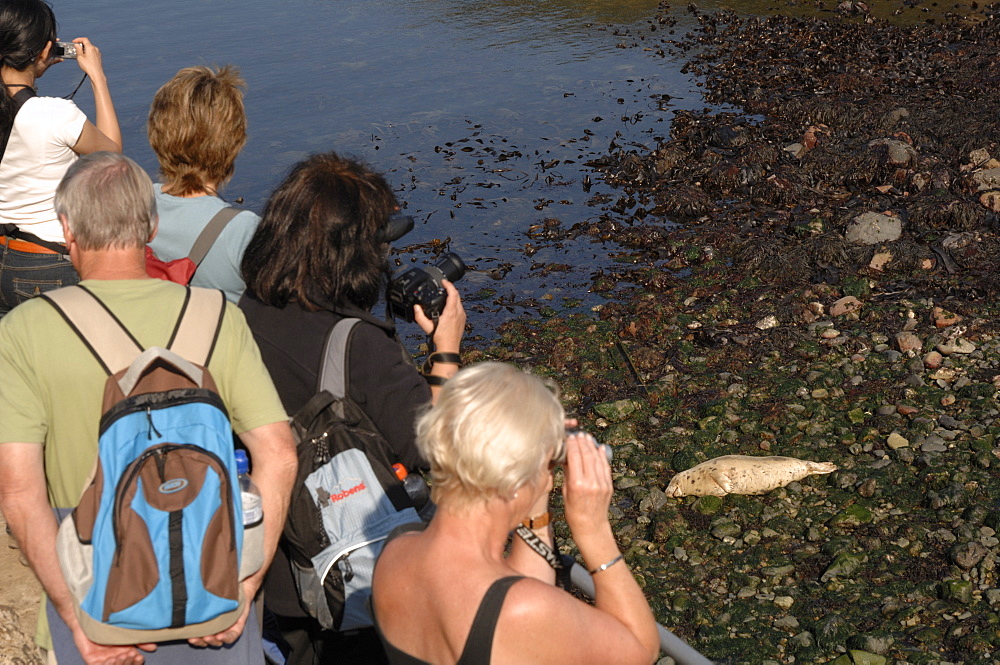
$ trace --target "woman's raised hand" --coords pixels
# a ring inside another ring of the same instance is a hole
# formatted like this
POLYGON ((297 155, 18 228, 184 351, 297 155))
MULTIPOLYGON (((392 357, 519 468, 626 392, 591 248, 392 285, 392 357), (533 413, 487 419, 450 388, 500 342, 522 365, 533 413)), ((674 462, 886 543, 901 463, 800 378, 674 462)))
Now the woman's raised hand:
POLYGON ((459 292, 449 280, 441 280, 447 294, 446 302, 439 316, 436 331, 434 321, 427 317, 419 305, 414 305, 414 318, 417 324, 428 334, 434 333, 433 340, 437 351, 458 353, 465 329, 466 315, 459 292))
POLYGON ((73 39, 73 43, 77 44, 77 63, 80 69, 93 80, 103 78, 104 74, 101 53, 98 47, 92 44, 87 37, 73 39))
POLYGON ((608 511, 613 490, 610 466, 605 452, 592 435, 580 432, 567 436, 567 460, 565 466, 565 480, 563 486, 565 516, 575 539, 604 532, 609 528, 608 511))

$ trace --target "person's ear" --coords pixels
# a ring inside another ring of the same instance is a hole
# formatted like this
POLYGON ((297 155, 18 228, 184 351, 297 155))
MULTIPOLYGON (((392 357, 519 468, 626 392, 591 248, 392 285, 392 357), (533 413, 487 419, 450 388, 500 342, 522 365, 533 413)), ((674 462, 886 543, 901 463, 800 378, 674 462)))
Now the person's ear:
POLYGON ((156 236, 158 232, 158 216, 156 216, 153 221, 152 228, 151 232, 148 238, 147 243, 151 242, 156 236))
POLYGON ((71 229, 65 214, 60 214, 59 217, 63 232, 65 244, 68 250, 70 249, 70 245, 75 243, 75 236, 71 229))
POLYGON ((44 63, 48 61, 53 47, 55 42, 49 40, 46 45, 41 52, 37 58, 38 62, 44 63))

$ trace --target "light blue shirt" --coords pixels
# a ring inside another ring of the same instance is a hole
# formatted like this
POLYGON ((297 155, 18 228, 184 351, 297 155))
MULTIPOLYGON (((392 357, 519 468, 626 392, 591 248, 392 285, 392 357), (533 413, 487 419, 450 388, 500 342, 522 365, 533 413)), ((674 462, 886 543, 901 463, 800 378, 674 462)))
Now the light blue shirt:
MULTIPOLYGON (((188 256, 197 237, 216 213, 228 205, 222 199, 210 195, 187 198, 177 197, 163 193, 159 183, 155 187, 159 224, 157 235, 150 244, 159 259, 170 261, 188 256)), ((207 254, 191 281, 192 286, 222 289, 229 301, 236 303, 247 287, 240 274, 240 265, 245 249, 261 218, 251 211, 242 211, 230 221, 207 254)))

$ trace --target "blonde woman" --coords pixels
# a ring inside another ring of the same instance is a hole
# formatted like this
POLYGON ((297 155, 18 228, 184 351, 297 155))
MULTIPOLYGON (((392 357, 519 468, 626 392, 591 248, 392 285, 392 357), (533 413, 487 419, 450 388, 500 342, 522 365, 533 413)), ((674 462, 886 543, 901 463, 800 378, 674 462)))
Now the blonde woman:
MULTIPOLYGON (((150 245, 161 260, 170 261, 188 256, 199 235, 218 212, 229 205, 219 195, 219 191, 233 175, 236 159, 247 140, 247 125, 243 102, 244 82, 236 68, 227 66, 217 69, 197 65, 181 70, 157 92, 151 106, 147 126, 150 144, 158 159, 162 183, 155 185, 160 220, 158 233, 150 245)), ((222 289, 230 301, 237 303, 246 286, 240 274, 240 265, 244 251, 261 219, 253 212, 242 211, 229 221, 194 274, 191 285, 222 289)))
POLYGON ((445 385, 435 405, 417 421, 417 446, 430 465, 437 511, 426 531, 398 536, 386 546, 376 567, 372 603, 380 635, 392 665, 485 665, 559 664, 634 665, 653 663, 660 645, 652 612, 617 548, 607 516, 612 490, 609 462, 589 434, 564 435, 564 412, 555 393, 543 381, 506 364, 485 363, 462 370, 445 385), (554 542, 548 508, 553 464, 565 454, 565 515, 585 564, 593 573, 596 592, 593 607, 554 586, 555 574, 545 561, 516 537, 505 557, 509 534, 518 524, 526 524, 551 546, 554 542))

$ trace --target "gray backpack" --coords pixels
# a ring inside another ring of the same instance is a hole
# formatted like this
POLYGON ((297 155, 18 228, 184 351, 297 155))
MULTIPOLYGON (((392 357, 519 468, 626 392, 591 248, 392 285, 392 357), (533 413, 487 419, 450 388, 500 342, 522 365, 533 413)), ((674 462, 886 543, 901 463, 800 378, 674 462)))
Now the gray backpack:
POLYGON ((389 444, 361 408, 348 395, 348 347, 358 319, 346 318, 338 322, 328 334, 316 393, 291 420, 298 443, 299 470, 284 531, 301 604, 326 629, 345 631, 373 626, 368 608, 374 564, 390 532, 398 526, 421 521, 403 485, 392 469, 389 444))

